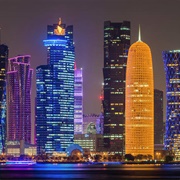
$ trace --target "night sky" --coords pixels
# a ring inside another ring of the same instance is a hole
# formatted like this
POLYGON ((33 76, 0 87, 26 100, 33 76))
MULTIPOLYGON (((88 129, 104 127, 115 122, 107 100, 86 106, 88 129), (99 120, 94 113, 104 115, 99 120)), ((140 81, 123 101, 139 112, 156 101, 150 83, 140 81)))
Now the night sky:
POLYGON ((164 102, 165 100, 165 77, 162 56, 162 51, 167 50, 180 49, 180 0, 28 0, 0 0, 0 24, 1 30, 1 43, 4 43, 9 46, 9 57, 26 54, 31 55, 31 66, 34 70, 32 97, 33 109, 34 107, 34 100, 36 92, 35 81, 35 68, 40 65, 47 64, 47 52, 46 47, 43 46, 43 40, 46 39, 47 29, 47 24, 51 25, 57 23, 60 16, 64 24, 74 26, 75 57, 76 63, 78 68, 83 68, 84 87, 84 114, 93 113, 100 114, 100 102, 99 97, 101 90, 103 79, 103 75, 102 71, 103 65, 103 25, 104 21, 120 22, 124 20, 127 20, 131 22, 131 44, 138 40, 138 26, 141 25, 142 40, 150 46, 152 52, 154 71, 155 88, 159 89, 164 91, 164 102))

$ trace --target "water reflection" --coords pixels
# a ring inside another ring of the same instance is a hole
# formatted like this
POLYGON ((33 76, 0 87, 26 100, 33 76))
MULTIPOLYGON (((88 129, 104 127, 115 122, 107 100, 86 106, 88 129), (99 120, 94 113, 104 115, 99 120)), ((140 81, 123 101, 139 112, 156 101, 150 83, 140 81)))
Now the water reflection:
POLYGON ((96 180, 103 179, 113 179, 111 180, 118 179, 156 179, 180 179, 180 164, 172 165, 163 165, 157 164, 153 165, 147 164, 148 165, 140 164, 117 164, 112 163, 86 164, 80 164, 82 163, 74 164, 68 164, 70 163, 60 164, 55 163, 53 164, 44 164, 39 163, 29 166, 14 166, 0 165, 0 180, 5 179, 27 179, 25 178, 34 179, 90 179, 96 180))

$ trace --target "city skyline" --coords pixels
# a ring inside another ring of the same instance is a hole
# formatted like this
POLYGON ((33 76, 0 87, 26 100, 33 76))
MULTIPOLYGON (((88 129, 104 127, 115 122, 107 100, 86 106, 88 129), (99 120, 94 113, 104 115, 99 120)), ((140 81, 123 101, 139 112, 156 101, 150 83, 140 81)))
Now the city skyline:
MULTIPOLYGON (((180 45, 178 44, 180 36, 178 38, 180 27, 176 22, 176 18, 180 13, 178 10, 178 5, 180 1, 175 1, 176 3, 167 0, 163 1, 148 1, 144 4, 142 0, 136 1, 131 0, 121 1, 115 1, 106 0, 92 1, 94 0, 84 2, 80 0, 74 1, 69 0, 65 1, 49 0, 38 1, 34 7, 33 1, 25 2, 18 0, 15 2, 10 2, 9 0, 1 2, 0 16, 1 38, 1 43, 5 43, 9 48, 9 57, 13 57, 19 54, 31 54, 31 64, 34 70, 38 66, 46 63, 46 51, 43 45, 43 40, 46 36, 46 26, 52 22, 57 22, 58 17, 62 17, 63 21, 74 26, 74 32, 75 50, 77 66, 79 68, 83 67, 84 77, 84 114, 93 113, 100 113, 101 103, 98 98, 100 94, 103 80, 103 75, 102 71, 103 65, 103 25, 104 21, 120 22, 124 20, 127 20, 131 22, 131 44, 135 42, 139 24, 141 24, 141 28, 143 31, 142 36, 145 42, 149 44, 152 50, 154 72, 155 88, 165 91, 165 76, 162 55, 162 51, 165 50, 179 49, 180 45), (91 94, 87 93, 90 88, 91 90, 91 94), (173 13, 170 12, 173 8, 173 13), (136 11, 134 8, 136 5, 136 11)), ((33 100, 35 97, 35 73, 33 76, 33 100)), ((32 102, 32 108, 34 105, 34 99, 32 102)))

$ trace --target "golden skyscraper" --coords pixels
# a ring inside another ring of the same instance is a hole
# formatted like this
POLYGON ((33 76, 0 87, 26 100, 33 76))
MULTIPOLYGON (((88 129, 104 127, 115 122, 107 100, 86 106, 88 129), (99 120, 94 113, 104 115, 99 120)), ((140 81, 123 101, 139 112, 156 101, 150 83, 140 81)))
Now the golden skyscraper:
POLYGON ((153 69, 151 51, 149 47, 146 43, 142 42, 141 39, 140 28, 139 31, 139 40, 130 46, 128 54, 127 66, 126 75, 126 91, 125 122, 125 154, 131 154, 135 156, 139 154, 146 155, 151 155, 154 159, 154 90, 153 69))

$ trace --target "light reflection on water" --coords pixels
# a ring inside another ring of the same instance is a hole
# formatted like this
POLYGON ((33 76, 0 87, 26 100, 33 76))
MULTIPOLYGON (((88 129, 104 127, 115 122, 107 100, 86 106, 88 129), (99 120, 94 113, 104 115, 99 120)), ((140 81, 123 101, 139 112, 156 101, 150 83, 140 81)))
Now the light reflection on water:
POLYGON ((0 165, 0 180, 4 178, 9 179, 23 179, 27 178, 34 179, 89 179, 97 180, 102 179, 124 179, 122 178, 129 179, 167 179, 180 179, 180 165, 176 164, 177 165, 161 165, 157 164, 153 165, 147 164, 115 164, 111 163, 109 164, 105 163, 93 164, 80 164, 82 163, 74 164, 67 163, 61 164, 48 164, 38 163, 34 165, 24 166, 15 165, 17 166, 5 165, 0 165))
POLYGON ((7 170, 5 169, 12 170, 93 170, 101 170, 101 169, 105 170, 110 168, 111 170, 113 169, 117 169, 119 168, 125 170, 148 170, 167 169, 176 169, 176 168, 180 169, 180 165, 176 164, 169 164, 165 165, 155 164, 119 164, 121 165, 110 163, 112 164, 104 163, 91 164, 75 163, 59 163, 61 164, 55 163, 38 163, 34 165, 4 165, 6 164, 0 165, 0 170, 7 170))

